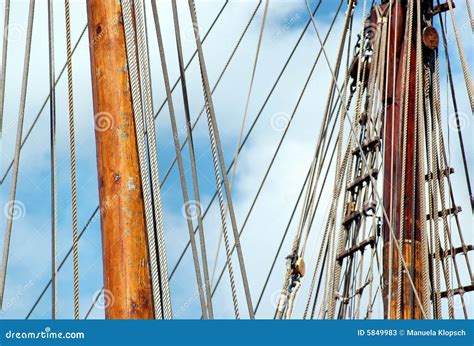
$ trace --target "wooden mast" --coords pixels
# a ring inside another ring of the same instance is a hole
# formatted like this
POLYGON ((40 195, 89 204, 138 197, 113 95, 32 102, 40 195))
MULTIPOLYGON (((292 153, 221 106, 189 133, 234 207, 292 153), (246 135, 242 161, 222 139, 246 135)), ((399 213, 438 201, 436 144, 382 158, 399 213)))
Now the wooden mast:
POLYGON ((95 121, 96 144, 101 218, 106 319, 150 319, 154 317, 144 212, 144 206, 141 187, 137 146, 125 46, 125 38, 120 1, 114 0, 88 0, 87 4, 91 62, 91 68, 95 121))
MULTIPOLYGON (((420 208, 416 186, 421 183, 417 180, 419 168, 416 163, 415 122, 416 44, 415 37, 417 12, 413 17, 413 28, 412 35, 405 34, 407 7, 406 1, 397 1, 392 6, 391 14, 392 18, 389 30, 391 44, 388 53, 388 92, 385 107, 384 159, 385 165, 384 188, 384 205, 397 240, 399 241, 403 222, 403 241, 401 245, 403 256, 409 272, 402 271, 402 288, 401 319, 422 319, 421 310, 414 297, 408 274, 412 277, 415 288, 422 302, 423 301, 421 247, 420 208), (408 91, 408 101, 407 124, 403 124, 401 110, 404 103, 402 99, 404 86, 402 81, 403 67, 402 57, 408 56, 406 50, 411 57, 408 91), (405 159, 405 169, 402 173, 403 149, 403 131, 406 131, 407 138, 405 159), (401 190, 403 173, 405 177, 405 189, 401 190), (401 221, 401 211, 403 207, 405 215, 401 221), (395 78, 395 88, 392 87, 395 78)), ((397 306, 399 286, 398 278, 399 264, 399 254, 395 246, 390 250, 390 227, 388 222, 384 222, 383 232, 384 240, 383 272, 384 280, 384 317, 394 319, 398 318, 397 306), (389 299, 389 287, 391 280, 391 299, 389 299), (390 263, 392 268, 390 277, 390 263)), ((389 4, 385 2, 384 6, 388 8, 389 4)))

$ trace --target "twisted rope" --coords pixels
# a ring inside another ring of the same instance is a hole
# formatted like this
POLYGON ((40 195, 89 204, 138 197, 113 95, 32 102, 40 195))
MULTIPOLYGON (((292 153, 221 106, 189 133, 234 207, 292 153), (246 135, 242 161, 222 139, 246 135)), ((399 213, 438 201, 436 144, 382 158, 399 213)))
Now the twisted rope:
POLYGON ((151 87, 148 46, 146 35, 146 28, 144 10, 142 1, 135 1, 134 8, 136 31, 136 35, 138 50, 139 77, 141 86, 146 123, 146 130, 151 174, 152 192, 154 212, 158 226, 156 232, 156 239, 158 247, 158 262, 162 295, 164 315, 164 319, 172 319, 172 311, 168 273, 166 248, 164 232, 163 215, 161 199, 157 147, 151 87))
MULTIPOLYGON (((156 239, 153 215, 153 206, 148 169, 148 163, 146 143, 144 132, 144 127, 139 78, 136 53, 137 49, 135 41, 135 34, 133 24, 133 18, 131 4, 131 0, 121 0, 123 21, 124 25, 127 61, 131 89, 133 112, 135 123, 140 170, 140 174, 143 194, 146 227, 148 242, 148 246, 151 275, 155 317, 157 319, 163 319, 163 312, 158 262, 156 247, 156 239)), ((160 215, 156 215, 159 219, 160 215)))

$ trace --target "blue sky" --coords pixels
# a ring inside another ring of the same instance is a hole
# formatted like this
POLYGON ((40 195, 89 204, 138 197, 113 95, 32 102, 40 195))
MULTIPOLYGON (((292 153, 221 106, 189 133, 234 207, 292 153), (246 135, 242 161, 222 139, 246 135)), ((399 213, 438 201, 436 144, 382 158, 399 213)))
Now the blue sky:
MULTIPOLYGON (((309 165, 319 128, 330 76, 326 62, 322 57, 301 104, 284 146, 271 173, 242 239, 252 294, 255 303, 309 165)), ((0 318, 24 318, 50 277, 49 124, 47 104, 22 153, 17 200, 22 202, 22 216, 14 223, 11 254, 5 299, 8 308, 0 313, 0 318)), ((310 27, 241 155, 233 192, 238 222, 241 225, 261 179, 282 133, 272 127, 276 115, 291 113, 319 46, 313 28, 310 27)), ((98 203, 88 37, 86 32, 74 57, 74 90, 77 133, 79 227, 83 227, 98 203)), ((246 129, 249 127, 308 18, 303 0, 289 1, 271 1, 246 129)), ((227 162, 231 160, 236 144, 247 93, 263 10, 262 5, 214 96, 217 117, 227 162)), ((1 156, 0 173, 4 173, 12 158, 18 108, 28 2, 24 0, 13 0, 11 10, 11 21, 15 24, 14 37, 9 48, 4 128, 1 156)), ((230 1, 204 46, 211 86, 217 78, 258 1, 230 1)), ((64 75, 57 87, 58 145, 59 259, 63 256, 72 243, 68 143, 67 80, 64 75)), ((30 127, 48 92, 47 9, 43 2, 37 1, 34 28, 30 79, 26 109, 25 130, 30 127)), ((102 285, 100 222, 96 217, 80 242, 81 316, 85 314, 102 285)), ((176 168, 162 190, 169 264, 171 269, 189 238, 182 212, 182 197, 176 168)), ((188 252, 171 283, 172 303, 180 318, 196 318, 200 316, 191 256, 188 252)), ((449 139, 452 165, 457 169, 453 180, 455 192, 464 211, 460 216, 463 224, 472 229, 472 219, 462 169, 456 134, 447 124, 452 120, 452 109, 447 105, 444 63, 441 59, 445 133, 449 139)), ((202 120, 196 129, 195 134, 202 203, 206 206, 215 189, 206 123, 202 120)), ((460 112, 467 125, 464 131, 469 162, 474 162, 472 141, 469 137, 471 117, 450 20, 448 16, 449 46, 457 88, 460 112)), ((158 0, 171 81, 175 81, 179 74, 169 0, 158 0)), ((175 154, 166 106, 157 119, 158 156, 161 176, 165 173, 175 154)), ((156 110, 165 98, 151 9, 147 6, 147 12, 154 104, 156 110)), ((268 318, 273 316, 275 293, 280 289, 285 267, 284 261, 296 225, 293 224, 257 317, 268 318)), ((59 318, 72 318, 72 264, 69 260, 59 274, 59 318)), ((54 1, 55 19, 56 75, 65 62, 64 1, 54 1)), ((198 64, 194 61, 187 73, 192 118, 198 114, 203 103, 198 64)), ((204 224, 209 259, 214 260, 220 230, 218 208, 214 204, 204 224)), ((473 65, 472 36, 463 1, 458 1, 455 11, 469 65, 473 65)), ((233 312, 227 273, 215 297, 215 312, 217 318, 233 318, 233 312)), ((197 7, 201 33, 206 31, 222 5, 221 1, 197 0, 197 7)), ((182 1, 179 8, 182 27, 185 61, 194 50, 191 24, 186 2, 182 1)), ((85 0, 72 1, 72 37, 75 42, 86 22, 85 0)), ((326 32, 338 1, 324 1, 316 17, 322 36, 326 32)), ((333 62, 341 32, 342 12, 326 48, 333 62)), ((33 313, 32 318, 49 318, 51 301, 49 290, 33 313)), ((184 128, 181 92, 177 87, 174 98, 180 130, 184 128)), ((0 187, 0 206, 7 204, 11 178, 10 174, 0 187)), ((360 31, 363 1, 359 1, 354 22, 354 32, 360 31)), ((240 309, 246 311, 240 278, 238 282, 240 309)), ((105 311, 99 303, 90 317, 102 318, 105 311)), ((326 209, 317 215, 316 229, 320 228, 326 209)), ((0 234, 0 246, 3 245, 4 220, 2 212, 0 234)), ((319 233, 314 231, 309 243, 317 245, 319 233)), ((219 273, 225 259, 222 250, 217 267, 219 273)), ((189 174, 189 155, 185 149, 183 157, 189 174)), ((468 234, 467 242, 473 244, 472 234, 468 234)))

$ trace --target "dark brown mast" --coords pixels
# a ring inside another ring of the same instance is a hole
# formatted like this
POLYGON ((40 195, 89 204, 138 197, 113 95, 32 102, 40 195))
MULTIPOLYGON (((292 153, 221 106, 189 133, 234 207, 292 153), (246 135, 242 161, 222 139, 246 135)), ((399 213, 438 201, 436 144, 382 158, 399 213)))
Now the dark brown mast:
POLYGON ((91 67, 95 120, 97 158, 102 236, 105 298, 106 302, 106 319, 152 319, 154 315, 145 227, 144 208, 140 179, 137 146, 125 46, 125 39, 120 0, 87 0, 91 62, 91 67))
MULTIPOLYGON (((392 5, 391 14, 391 22, 389 30, 391 44, 388 51, 388 92, 385 107, 384 159, 385 165, 384 188, 384 205, 397 240, 399 241, 403 222, 403 241, 401 245, 404 260, 408 268, 408 273, 403 271, 402 281, 398 283, 399 259, 399 254, 395 246, 390 250, 390 227, 388 222, 384 222, 383 232, 384 240, 383 272, 384 280, 384 317, 392 319, 398 318, 397 304, 399 285, 402 285, 401 319, 422 319, 421 310, 415 299, 408 275, 412 277, 415 288, 423 302, 421 251, 420 207, 417 185, 418 169, 416 155, 415 130, 415 102, 416 44, 415 39, 417 13, 414 13, 412 34, 407 35, 405 31, 406 25, 407 1, 397 1, 392 5), (408 86, 408 110, 406 118, 408 124, 403 124, 401 112, 404 102, 404 97, 402 77, 404 63, 410 70, 408 86), (407 131, 405 157, 402 152, 404 131, 407 131), (401 59, 409 54, 411 56, 409 68, 401 59), (402 192, 402 178, 405 174, 405 187, 402 192), (391 299, 389 299, 389 286, 391 280, 391 299), (403 221, 401 217, 401 209, 404 209, 403 221), (403 159, 405 169, 402 173, 403 159), (392 269, 390 276, 390 264, 392 269), (393 87, 395 78, 395 89, 393 87)), ((389 4, 385 2, 384 6, 388 8, 389 4)))

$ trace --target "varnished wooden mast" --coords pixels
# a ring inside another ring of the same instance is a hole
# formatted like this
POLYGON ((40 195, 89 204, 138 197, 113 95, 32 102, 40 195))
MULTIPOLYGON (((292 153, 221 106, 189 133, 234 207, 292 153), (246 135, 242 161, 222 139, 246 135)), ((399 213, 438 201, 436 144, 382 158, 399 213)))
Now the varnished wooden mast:
MULTIPOLYGON (((391 13, 392 17, 389 31, 391 36, 390 40, 391 44, 388 54, 388 92, 385 107, 384 160, 385 164, 384 187, 384 204, 398 242, 403 222, 403 242, 401 246, 403 254, 409 273, 403 271, 402 290, 401 319, 422 319, 421 310, 415 299, 408 275, 412 277, 415 288, 423 302, 421 251, 420 207, 418 200, 417 177, 418 168, 416 162, 415 123, 416 114, 415 109, 416 58, 415 53, 416 43, 413 35, 405 36, 405 25, 407 9, 406 1, 397 1, 392 6, 391 13), (402 77, 403 71, 401 58, 405 56, 407 49, 410 49, 411 61, 410 67, 407 123, 405 127, 400 120, 404 100, 401 99, 403 92, 402 77), (403 148, 403 134, 400 130, 400 124, 407 132, 407 138, 405 162, 405 172, 402 172, 403 148), (401 191, 403 173, 405 176, 405 190, 401 191), (401 208, 404 208, 404 217, 401 221, 401 208), (395 77, 395 88, 392 87, 395 77)), ((385 318, 396 319, 398 316, 397 312, 398 288, 399 254, 396 248, 390 249, 390 230, 388 222, 384 222, 383 232, 384 240, 383 272, 384 280, 384 312, 385 318), (390 251, 392 251, 392 275, 390 279, 390 251), (389 299, 389 283, 391 279, 391 299, 389 299)), ((416 33, 416 13, 414 14, 413 32, 416 33)), ((386 6, 388 11, 389 3, 381 6, 386 6)))
POLYGON ((118 0, 87 0, 91 63, 91 69, 94 105, 97 160, 101 218, 106 318, 111 319, 149 319, 154 318, 144 213, 135 130, 126 55, 124 29, 122 21, 122 9, 118 0))

